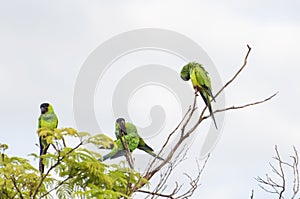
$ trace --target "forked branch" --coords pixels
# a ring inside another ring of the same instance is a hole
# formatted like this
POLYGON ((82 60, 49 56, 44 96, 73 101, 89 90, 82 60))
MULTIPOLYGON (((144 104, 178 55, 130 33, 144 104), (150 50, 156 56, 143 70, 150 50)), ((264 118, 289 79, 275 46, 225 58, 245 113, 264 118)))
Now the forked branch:
MULTIPOLYGON (((196 128, 200 125, 202 121, 206 119, 211 116, 205 116, 204 114, 207 107, 203 108, 199 118, 195 124, 193 124, 191 128, 186 128, 191 121, 191 119, 195 113, 197 101, 197 95, 195 95, 193 103, 189 108, 183 118, 173 131, 169 135, 159 152, 158 155, 165 151, 166 147, 169 143, 171 139, 171 137, 176 135, 176 132, 180 131, 179 138, 175 143, 171 150, 167 153, 165 158, 163 162, 158 162, 156 158, 152 160, 149 165, 147 170, 143 176, 143 178, 149 181, 157 172, 161 171, 162 168, 167 165, 171 166, 181 154, 178 150, 184 145, 184 141, 192 134, 195 132, 196 128)), ((151 192, 139 189, 142 187, 145 185, 145 181, 140 181, 136 186, 132 188, 132 193, 137 191, 150 194, 150 195, 157 196, 173 198, 185 198, 193 194, 194 190, 198 187, 198 182, 200 178, 201 171, 197 177, 193 181, 193 179, 189 177, 192 186, 188 191, 183 194, 177 194, 182 186, 176 186, 172 193, 168 194, 163 194, 157 191, 161 188, 160 184, 151 192)), ((216 93, 215 98, 217 98, 229 85, 233 83, 246 66, 248 57, 250 53, 251 49, 249 45, 246 46, 248 50, 245 57, 242 65, 239 69, 227 83, 216 93)), ((247 104, 240 106, 234 106, 222 109, 216 110, 215 113, 222 112, 235 109, 242 109, 250 106, 254 106, 268 101, 274 97, 277 93, 263 100, 247 104)), ((162 177, 161 181, 166 182, 171 173, 162 177)))
POLYGON ((292 170, 293 176, 292 175, 293 182, 292 195, 291 199, 295 199, 295 198, 299 191, 299 176, 298 165, 299 159, 297 151, 295 147, 293 147, 294 153, 294 155, 290 156, 292 160, 292 163, 282 160, 282 159, 279 153, 278 148, 279 147, 275 146, 275 156, 274 158, 278 165, 277 167, 270 163, 269 164, 272 169, 272 173, 274 174, 276 178, 272 177, 268 174, 266 174, 264 178, 258 176, 256 179, 259 184, 259 185, 265 192, 275 194, 278 196, 278 199, 283 199, 284 195, 287 190, 287 183, 290 178, 285 175, 287 175, 285 169, 289 169, 292 170), (274 180, 278 178, 280 180, 274 180))

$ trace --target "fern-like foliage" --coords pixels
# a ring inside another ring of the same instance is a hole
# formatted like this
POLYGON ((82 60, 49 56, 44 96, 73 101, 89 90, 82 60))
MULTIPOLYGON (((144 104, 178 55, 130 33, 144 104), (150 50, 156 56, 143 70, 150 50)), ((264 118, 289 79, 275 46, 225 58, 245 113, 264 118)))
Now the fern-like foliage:
MULTIPOLYGON (((130 187, 135 185, 144 180, 138 172, 118 165, 107 165, 97 160, 103 157, 99 153, 86 149, 84 144, 92 144, 99 148, 110 148, 115 144, 112 139, 102 134, 92 136, 86 132, 78 132, 72 128, 64 128, 51 130, 42 128, 38 130, 39 136, 43 136, 47 142, 54 150, 42 156, 43 162, 45 166, 45 171, 42 175, 37 168, 31 165, 28 159, 17 157, 10 157, 5 154, 5 150, 9 147, 5 144, 0 144, 0 150, 1 154, 0 163, 0 199, 13 198, 27 199, 44 198, 49 199, 56 195, 59 199, 76 198, 88 199, 93 198, 97 199, 100 198, 110 199, 127 198, 131 198, 130 187), (79 140, 75 147, 70 147, 67 143, 66 136, 76 138, 79 140)), ((30 155, 37 159, 41 157, 34 153, 30 155)))

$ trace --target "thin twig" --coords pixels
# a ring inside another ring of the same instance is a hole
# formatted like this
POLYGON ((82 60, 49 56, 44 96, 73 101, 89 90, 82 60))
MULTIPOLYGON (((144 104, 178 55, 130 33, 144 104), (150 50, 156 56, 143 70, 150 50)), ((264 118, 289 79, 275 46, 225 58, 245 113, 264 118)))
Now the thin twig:
POLYGON ((73 148, 63 156, 60 156, 60 153, 58 153, 58 158, 55 164, 50 167, 46 173, 46 174, 43 175, 41 180, 39 182, 36 188, 32 197, 33 199, 36 198, 36 194, 37 195, 40 188, 44 181, 51 171, 55 168, 60 164, 62 160, 75 150, 81 146, 84 142, 85 141, 81 141, 78 145, 73 148))
MULTIPOLYGON (((188 114, 192 109, 190 106, 189 108, 185 114, 182 119, 172 132, 169 134, 167 139, 164 144, 161 148, 157 155, 160 156, 162 152, 165 148, 166 147, 170 140, 170 139, 178 129, 184 121, 188 114)), ((157 158, 153 159, 151 163, 150 163, 146 172, 147 174, 152 168, 152 167, 154 164, 157 158)))
POLYGON ((299 175, 298 166, 299 160, 298 153, 294 145, 293 148, 295 155, 290 157, 293 159, 293 167, 292 165, 294 177, 293 184, 293 195, 291 199, 294 199, 299 191, 299 175))
POLYGON ((168 194, 156 193, 150 191, 138 189, 137 192, 146 193, 147 194, 154 195, 167 198, 174 199, 176 199, 170 195, 172 194, 168 194))
POLYGON ((67 178, 60 182, 54 187, 41 196, 40 198, 42 198, 49 194, 53 191, 60 187, 62 185, 67 181, 72 178, 70 177, 72 176, 68 176, 67 178))
POLYGON ((19 194, 20 198, 21 199, 23 199, 24 198, 22 193, 20 189, 19 189, 17 185, 16 180, 13 175, 11 175, 11 179, 12 181, 14 186, 19 194))
POLYGON ((220 89, 214 97, 214 98, 218 98, 216 97, 230 84, 234 81, 239 74, 240 74, 247 64, 247 60, 251 50, 251 48, 248 44, 247 46, 248 50, 244 59, 244 62, 242 66, 232 78, 220 89))
MULTIPOLYGON (((222 109, 215 110, 214 113, 217 113, 226 111, 231 110, 242 109, 247 107, 256 105, 261 104, 270 100, 278 94, 278 92, 265 99, 258 101, 254 102, 239 106, 233 106, 222 109)), ((201 121, 202 121, 210 117, 210 115, 202 117, 201 121)))
POLYGON ((184 193, 177 197, 179 199, 184 199, 189 197, 193 195, 193 194, 200 184, 200 182, 199 184, 200 178, 208 162, 208 160, 210 156, 210 154, 208 154, 207 157, 204 162, 201 168, 200 167, 199 163, 197 160, 198 174, 193 180, 189 175, 185 175, 190 179, 190 189, 189 189, 184 193))
POLYGON ((134 162, 132 158, 130 150, 129 150, 127 141, 124 134, 119 127, 120 136, 120 140, 122 145, 125 150, 126 154, 125 155, 127 161, 131 169, 134 169, 134 162), (124 141, 123 139, 124 136, 124 141))
POLYGON ((255 198, 254 197, 254 190, 252 190, 250 198, 251 199, 255 198))
POLYGON ((274 174, 279 177, 280 182, 273 180, 267 173, 265 179, 260 178, 262 177, 257 177, 256 179, 262 189, 268 193, 277 194, 279 199, 283 199, 284 198, 284 194, 286 190, 287 182, 288 177, 286 176, 284 168, 291 168, 293 172, 293 182, 292 195, 291 199, 294 199, 299 191, 299 182, 298 161, 298 155, 297 151, 295 147, 293 147, 294 153, 294 155, 290 156, 294 162, 291 164, 282 160, 278 149, 277 145, 275 145, 275 157, 273 158, 278 164, 278 169, 270 163, 269 164, 274 174))
POLYGON ((286 183, 285 176, 282 164, 281 162, 282 162, 280 155, 278 151, 277 144, 275 147, 276 155, 277 159, 278 157, 279 162, 280 174, 278 174, 282 179, 282 188, 279 194, 279 199, 283 198, 283 194, 285 190, 286 183))

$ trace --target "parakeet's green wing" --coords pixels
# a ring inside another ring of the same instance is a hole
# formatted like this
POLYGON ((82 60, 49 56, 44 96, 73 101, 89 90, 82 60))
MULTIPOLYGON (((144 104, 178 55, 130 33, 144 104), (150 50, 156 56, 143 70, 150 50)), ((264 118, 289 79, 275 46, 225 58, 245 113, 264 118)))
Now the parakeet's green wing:
POLYGON ((199 63, 196 68, 195 66, 195 70, 194 68, 196 75, 197 81, 200 87, 204 88, 203 89, 207 94, 209 96, 215 101, 215 99, 212 93, 212 90, 210 78, 208 75, 208 73, 199 63))
POLYGON ((208 108, 213 120, 216 127, 217 129, 217 127, 211 104, 210 97, 214 98, 212 93, 210 77, 208 75, 207 71, 200 65, 198 65, 198 66, 194 68, 194 70, 198 85, 201 89, 200 88, 200 93, 205 103, 208 107, 208 108))
POLYGON ((198 86, 202 87, 204 86, 210 89, 211 89, 211 82, 207 72, 201 65, 198 65, 192 69, 195 71, 197 83, 198 83, 198 86))
MULTIPOLYGON (((104 156, 103 157, 103 161, 107 159, 113 159, 118 157, 123 156, 127 153, 126 152, 122 144, 120 139, 119 139, 115 141, 116 145, 111 152, 104 156)), ((139 142, 139 137, 137 137, 129 135, 126 135, 123 138, 125 143, 125 139, 128 147, 128 148, 131 152, 135 150, 138 146, 139 142)))
POLYGON ((126 125, 127 134, 133 136, 140 137, 137 130, 136 126, 134 124, 127 122, 126 125))
POLYGON ((153 151, 154 151, 150 146, 149 147, 141 137, 139 140, 138 148, 142 150, 153 151))

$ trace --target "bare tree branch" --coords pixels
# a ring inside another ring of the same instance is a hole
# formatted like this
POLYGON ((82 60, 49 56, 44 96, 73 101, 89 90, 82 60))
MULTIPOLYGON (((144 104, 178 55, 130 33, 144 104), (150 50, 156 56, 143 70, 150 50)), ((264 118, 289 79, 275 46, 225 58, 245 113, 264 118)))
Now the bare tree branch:
MULTIPOLYGON (((208 155, 203 164, 201 168, 200 167, 198 160, 197 162, 198 170, 198 174, 193 179, 189 174, 185 173, 184 174, 189 180, 189 182, 190 188, 183 193, 182 193, 178 195, 178 193, 182 187, 183 185, 179 186, 177 182, 175 182, 175 186, 172 192, 168 194, 163 193, 163 192, 166 187, 163 187, 166 183, 176 165, 169 165, 166 172, 162 174, 161 173, 161 178, 159 184, 160 185, 156 187, 154 191, 141 190, 137 190, 137 192, 145 193, 152 196, 152 198, 159 197, 157 196, 162 197, 174 199, 184 199, 189 197, 193 195, 195 190, 197 189, 200 184, 199 185, 200 178, 208 161, 209 157, 209 155, 208 155)), ((178 160, 177 165, 181 162, 182 162, 186 154, 183 157, 178 160)))
POLYGON ((144 190, 139 189, 138 191, 137 189, 138 192, 145 193, 150 195, 163 197, 172 199, 176 199, 173 197, 172 198, 172 194, 168 194, 156 193, 150 191, 144 190))
MULTIPOLYGON (((164 191, 166 187, 165 185, 174 168, 177 161, 178 165, 183 159, 178 160, 183 151, 179 151, 184 142, 190 135, 194 133, 196 129, 201 123, 201 122, 209 117, 204 115, 207 107, 205 106, 202 110, 200 114, 199 118, 196 123, 191 126, 191 128, 187 129, 188 124, 191 122, 191 119, 195 113, 197 101, 197 94, 195 94, 192 107, 191 105, 183 118, 176 127, 169 135, 166 141, 165 141, 158 154, 159 155, 164 151, 169 143, 171 137, 175 135, 175 133, 179 131, 180 135, 178 140, 177 140, 172 148, 167 154, 163 162, 157 162, 157 158, 153 159, 150 163, 145 173, 142 178, 149 181, 153 176, 165 166, 168 165, 168 167, 165 173, 161 174, 161 178, 156 186, 153 191, 140 190, 145 184, 145 180, 140 180, 133 188, 132 186, 131 192, 141 192, 150 194, 154 198, 159 196, 162 197, 175 198, 175 194, 177 198, 186 198, 192 195, 199 185, 200 176, 207 162, 208 158, 206 160, 204 164, 202 169, 199 170, 199 164, 198 167, 199 172, 197 176, 193 179, 187 174, 184 175, 188 177, 190 184, 190 188, 182 194, 178 194, 180 189, 182 188, 182 185, 179 186, 177 182, 173 191, 169 194, 163 194, 162 191, 164 191)), ((240 74, 246 66, 248 57, 250 53, 251 49, 249 45, 247 45, 248 50, 245 56, 244 61, 242 65, 239 69, 233 76, 216 94, 214 98, 217 98, 240 74)), ((216 110, 215 113, 227 111, 235 109, 242 109, 250 106, 254 106, 263 103, 272 99, 277 93, 276 93, 271 96, 263 100, 254 102, 240 106, 235 106, 229 107, 222 109, 216 110)), ((257 178, 264 184, 271 184, 274 190, 272 192, 278 193, 277 188, 281 186, 275 183, 272 179, 267 176, 267 180, 266 181, 260 178, 257 178)), ((299 181, 295 181, 294 185, 296 192, 299 188, 299 181)), ((275 169, 275 173, 282 175, 282 172, 275 169)), ((253 199, 253 190, 251 197, 253 199)), ((293 172, 298 173, 296 170, 293 172)))
POLYGON ((248 50, 244 59, 244 62, 242 66, 232 78, 220 89, 214 97, 215 98, 230 84, 236 79, 239 74, 240 74, 247 64, 247 60, 251 50, 251 48, 248 44, 247 46, 248 50))
MULTIPOLYGON (((239 106, 233 106, 222 109, 215 110, 214 113, 224 112, 225 111, 232 110, 241 109, 252 106, 256 105, 261 104, 270 100, 278 94, 278 92, 274 94, 267 98, 263 100, 254 102, 239 106)), ((202 121, 210 117, 210 115, 206 116, 205 116, 201 118, 201 116, 200 117, 201 119, 199 120, 202 121)))
POLYGON ((203 172, 205 167, 206 167, 208 160, 210 156, 210 154, 208 154, 208 155, 204 162, 202 166, 202 168, 200 168, 198 160, 197 162, 198 170, 198 174, 193 180, 190 176, 186 175, 189 177, 190 181, 190 187, 186 192, 176 198, 180 199, 184 199, 189 197, 193 195, 195 191, 198 187, 200 185, 199 180, 200 182, 200 178, 203 172))
POLYGON ((295 147, 296 146, 293 146, 294 154, 295 154, 294 156, 290 156, 293 160, 293 166, 292 164, 294 178, 293 183, 293 195, 291 199, 294 199, 299 191, 299 177, 298 164, 299 158, 298 153, 295 147))
POLYGON ((262 178, 258 176, 256 179, 259 184, 259 185, 265 192, 274 194, 278 195, 278 199, 282 199, 285 197, 284 195, 287 189, 287 182, 289 178, 290 177, 286 177, 286 171, 283 169, 286 168, 292 169, 293 176, 293 183, 292 194, 291 199, 295 199, 295 198, 299 191, 299 182, 298 161, 299 159, 297 151, 295 147, 293 147, 294 153, 294 155, 290 156, 292 158, 293 162, 294 163, 290 163, 283 160, 282 159, 279 153, 277 145, 275 145, 275 157, 272 158, 278 163, 278 168, 276 168, 273 164, 269 163, 273 173, 279 178, 280 182, 277 182, 273 179, 267 174, 266 175, 265 179, 262 178))
POLYGON ((253 199, 254 197, 254 190, 252 190, 251 193, 250 199, 253 199))

